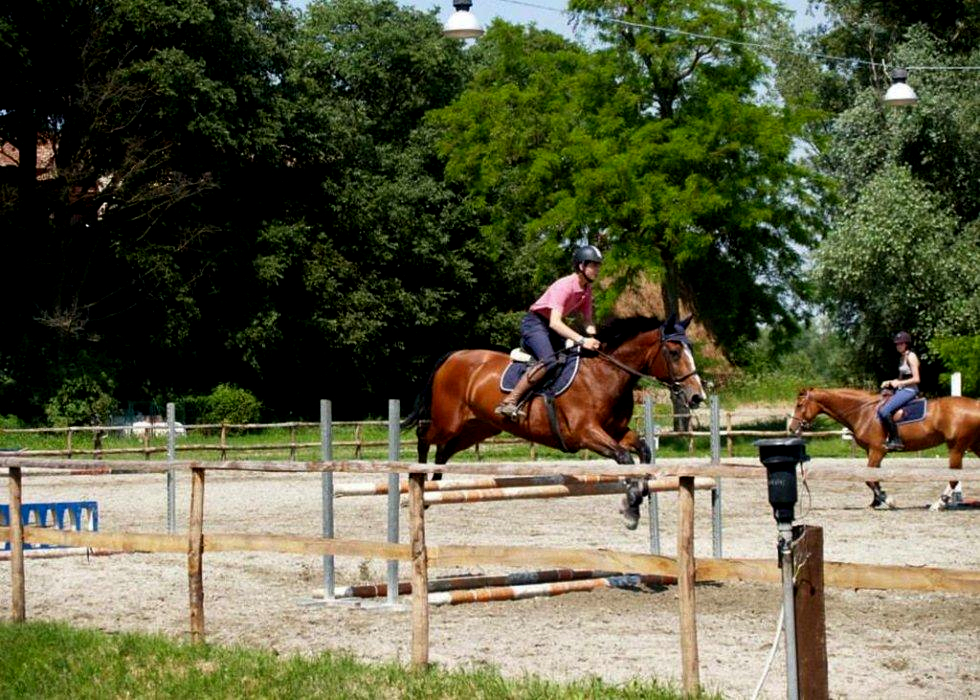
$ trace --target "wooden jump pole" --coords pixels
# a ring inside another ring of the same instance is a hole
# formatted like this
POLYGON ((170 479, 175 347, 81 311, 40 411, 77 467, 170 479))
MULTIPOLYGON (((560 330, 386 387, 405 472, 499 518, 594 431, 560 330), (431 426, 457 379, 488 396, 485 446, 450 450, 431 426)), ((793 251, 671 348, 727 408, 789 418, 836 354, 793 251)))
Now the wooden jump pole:
MULTIPOLYGON (((501 477, 488 477, 458 480, 425 480, 425 492, 437 492, 490 488, 548 485, 571 483, 601 483, 618 481, 621 477, 596 475, 576 476, 501 477)), ((382 495, 388 494, 388 482, 365 482, 359 483, 336 484, 335 489, 335 496, 340 497, 382 495)), ((408 482, 400 482, 399 493, 405 494, 409 491, 408 482)))
POLYGON ((11 553, 10 557, 11 565, 11 619, 13 623, 24 622, 26 615, 26 598, 25 587, 23 523, 21 510, 22 502, 22 478, 21 469, 17 467, 10 467, 8 481, 10 522, 9 529, 10 533, 9 538, 11 553))
POLYGON ((201 468, 192 468, 190 518, 188 536, 188 566, 191 638, 194 643, 204 642, 203 570, 203 526, 205 469, 201 468))
POLYGON ((409 526, 412 563, 412 665, 425 668, 428 664, 429 656, 429 610, 428 587, 428 563, 425 539, 424 514, 425 509, 423 501, 425 474, 415 473, 409 475, 410 522, 409 526))
MULTIPOLYGON (((531 499, 543 499, 592 496, 624 493, 627 487, 627 482, 618 480, 613 482, 555 484, 551 485, 518 487, 492 488, 426 493, 424 499, 426 505, 470 503, 474 502, 531 499)), ((678 477, 666 477, 659 479, 649 479, 647 483, 651 493, 678 490, 678 477)), ((715 485, 715 480, 707 477, 692 478, 693 488, 702 489, 712 489, 715 485)))
MULTIPOLYGON (((497 575, 477 575, 440 578, 429 581, 428 592, 429 605, 457 604, 467 602, 481 602, 489 600, 513 600, 533 597, 550 596, 581 590, 591 590, 602 587, 627 587, 639 585, 674 585, 677 581, 676 576, 627 574, 607 571, 589 570, 558 569, 554 570, 528 571, 497 575)), ((337 591, 337 597, 356 598, 378 598, 387 596, 387 584, 380 583, 355 585, 337 591)), ((414 592, 413 582, 403 580, 399 585, 399 595, 408 595, 414 592)))
POLYGON ((689 695, 696 695, 700 690, 696 620, 694 538, 694 477, 683 476, 679 478, 678 503, 677 576, 680 614, 680 628, 682 667, 682 680, 684 692, 689 695))
MULTIPOLYGON (((557 569, 522 571, 493 575, 465 575, 441 577, 429 580, 428 593, 477 588, 518 586, 532 584, 600 578, 625 575, 621 572, 573 569, 557 569)), ((387 593, 387 583, 357 584, 338 589, 335 594, 339 598, 366 598, 385 597, 387 593)), ((399 595, 407 595, 413 592, 412 581, 400 581, 399 586, 399 595)), ((675 577, 669 582, 676 583, 675 577)))
POLYGON ((574 592, 590 591, 602 588, 621 588, 639 585, 669 585, 676 582, 676 577, 652 575, 613 575, 603 577, 543 583, 463 589, 428 593, 428 605, 455 605, 459 604, 519 600, 537 597, 549 597, 574 592))

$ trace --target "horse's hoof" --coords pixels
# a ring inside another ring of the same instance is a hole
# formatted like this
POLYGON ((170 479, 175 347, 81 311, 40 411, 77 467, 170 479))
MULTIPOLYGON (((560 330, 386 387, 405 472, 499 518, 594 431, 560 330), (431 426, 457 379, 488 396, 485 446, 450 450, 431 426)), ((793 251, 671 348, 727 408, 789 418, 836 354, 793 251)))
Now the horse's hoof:
POLYGON ((628 495, 624 495, 621 503, 620 512, 623 517, 625 527, 630 530, 636 530, 639 524, 640 514, 639 506, 631 504, 628 495))

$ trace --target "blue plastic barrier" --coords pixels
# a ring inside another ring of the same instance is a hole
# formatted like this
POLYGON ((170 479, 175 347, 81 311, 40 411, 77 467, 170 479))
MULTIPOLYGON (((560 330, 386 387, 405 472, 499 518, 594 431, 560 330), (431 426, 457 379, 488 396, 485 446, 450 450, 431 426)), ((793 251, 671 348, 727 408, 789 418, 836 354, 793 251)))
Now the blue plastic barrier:
MULTIPOLYGON (((77 501, 69 502, 32 503, 21 505, 21 518, 23 526, 48 527, 61 530, 90 531, 98 531, 99 525, 98 503, 94 501, 77 501)), ((10 526, 10 510, 8 504, 0 504, 0 526, 10 526)), ((60 545, 34 544, 24 543, 24 549, 45 549, 60 548, 60 545)), ((10 541, 4 541, 2 551, 10 550, 10 541)))

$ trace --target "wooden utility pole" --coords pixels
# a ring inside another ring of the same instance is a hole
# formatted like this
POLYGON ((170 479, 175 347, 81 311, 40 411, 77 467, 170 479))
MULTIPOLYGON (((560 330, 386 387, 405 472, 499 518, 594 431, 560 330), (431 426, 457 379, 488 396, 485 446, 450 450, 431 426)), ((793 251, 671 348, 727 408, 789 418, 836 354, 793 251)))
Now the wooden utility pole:
POLYGON ((682 668, 682 679, 684 692, 689 695, 696 695, 700 690, 695 601, 694 515, 694 476, 681 476, 679 480, 678 501, 679 516, 677 550, 677 572, 680 615, 680 625, 682 668))
POLYGON ((424 491, 425 473, 409 473, 410 540, 412 565, 412 664, 419 667, 427 667, 429 658, 429 615, 428 592, 428 565, 424 521, 424 491))
POLYGON ((796 619, 796 628, 798 683, 801 700, 825 700, 829 698, 823 568, 823 532, 821 527, 802 526, 802 534, 794 540, 796 572, 794 594, 794 608, 796 619))
POLYGON ((11 554, 11 622, 24 622, 26 615, 26 605, 24 559, 23 550, 24 544, 21 508, 22 502, 22 480, 21 467, 10 467, 8 480, 9 494, 10 534, 9 539, 11 554))
POLYGON ((203 527, 205 470, 201 468, 192 468, 192 481, 190 515, 188 538, 188 566, 190 613, 191 638, 193 642, 204 642, 203 568, 203 527))

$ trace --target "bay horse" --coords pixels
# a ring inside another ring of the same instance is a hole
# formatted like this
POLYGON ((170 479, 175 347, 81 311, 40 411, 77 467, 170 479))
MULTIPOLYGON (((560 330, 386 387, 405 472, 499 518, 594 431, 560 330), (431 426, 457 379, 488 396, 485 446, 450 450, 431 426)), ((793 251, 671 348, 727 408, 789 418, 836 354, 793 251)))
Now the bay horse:
MULTIPOLYGON (((550 416, 544 400, 533 393, 526 406, 525 415, 515 422, 494 412, 504 395, 499 382, 510 360, 506 353, 489 350, 460 350, 447 354, 436 365, 411 414, 402 423, 402 429, 416 426, 418 461, 426 464, 430 445, 436 445, 435 464, 446 464, 453 455, 504 431, 533 442, 571 453, 586 449, 625 465, 633 462, 631 453, 637 454, 643 464, 651 461, 650 449, 629 425, 634 409, 634 389, 641 377, 654 377, 682 397, 687 406, 694 407, 704 400, 704 391, 685 331, 692 317, 680 321, 672 314, 666 322, 647 317, 615 318, 598 330, 599 352, 582 351, 578 374, 569 388, 554 399, 554 418, 550 416)), ((635 528, 643 495, 637 482, 632 482, 622 510, 628 527, 635 528)))
MULTIPOLYGON (((884 446, 886 434, 875 412, 883 399, 881 395, 854 389, 828 389, 806 388, 799 392, 790 426, 799 435, 804 429, 808 429, 817 415, 824 413, 850 430, 855 440, 868 454, 868 467, 875 468, 879 467, 886 453, 884 446)), ((899 424, 899 434, 907 451, 923 450, 945 443, 948 449, 950 469, 961 469, 964 453, 970 449, 980 457, 980 401, 964 397, 942 397, 928 400, 926 415, 922 420, 899 424)), ((883 506, 894 507, 894 500, 886 494, 878 481, 867 481, 874 494, 871 508, 883 506)), ((938 500, 929 507, 933 510, 942 509, 948 504, 953 490, 959 482, 951 481, 938 500)))

